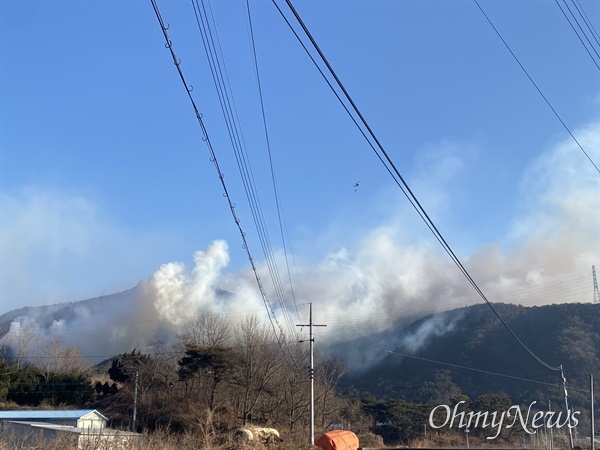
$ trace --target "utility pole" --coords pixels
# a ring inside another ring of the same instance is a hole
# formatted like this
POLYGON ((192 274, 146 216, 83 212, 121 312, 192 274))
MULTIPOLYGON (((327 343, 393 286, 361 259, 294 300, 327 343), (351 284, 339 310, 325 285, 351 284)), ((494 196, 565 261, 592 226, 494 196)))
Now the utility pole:
POLYGON ((562 365, 561 364, 560 368, 563 387, 564 393, 565 405, 568 421, 568 427, 569 449, 573 450, 574 446, 573 439, 573 435, 571 426, 571 413, 569 407, 568 401, 567 384, 562 365))
POLYGON ((138 382, 138 371, 136 371, 135 379, 134 392, 134 397, 133 410, 132 419, 131 430, 132 432, 136 432, 136 416, 137 404, 138 382))
MULTIPOLYGON (((308 375, 310 383, 310 404, 309 408, 310 420, 309 430, 310 438, 310 445, 314 445, 314 350, 314 346, 313 327, 324 327, 328 325, 321 325, 313 324, 312 317, 312 303, 309 303, 309 325, 304 324, 296 325, 302 327, 309 326, 309 338, 310 360, 309 373, 308 375)), ((305 342, 301 340, 300 342, 305 342)))
POLYGON ((590 416, 591 424, 591 435, 590 450, 594 450, 595 448, 595 441, 594 443, 595 435, 595 425, 594 420, 595 422, 594 413, 594 389, 593 374, 590 374, 590 388, 591 408, 591 412, 590 416))
MULTIPOLYGON (((554 450, 553 443, 553 428, 551 427, 549 427, 550 431, 550 450, 554 450)), ((552 411, 551 407, 551 403, 549 399, 548 404, 548 411, 550 412, 552 411)))

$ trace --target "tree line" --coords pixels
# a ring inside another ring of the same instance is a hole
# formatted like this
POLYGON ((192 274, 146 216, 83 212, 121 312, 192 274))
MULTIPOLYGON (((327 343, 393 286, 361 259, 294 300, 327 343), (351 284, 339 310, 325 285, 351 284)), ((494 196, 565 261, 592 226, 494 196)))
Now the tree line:
MULTIPOLYGON (((132 399, 137 391, 137 415, 143 422, 138 425, 153 428, 168 426, 175 430, 194 430, 203 433, 212 433, 251 423, 270 426, 292 432, 308 427, 309 413, 309 388, 307 348, 295 340, 284 343, 273 337, 273 333, 253 315, 232 328, 223 317, 215 314, 205 314, 182 325, 178 345, 169 347, 157 341, 148 353, 133 351, 114 358, 108 369, 109 376, 119 387, 118 393, 112 395, 111 403, 125 413, 121 420, 126 421, 133 413, 132 399)), ((340 361, 322 360, 315 366, 315 427, 325 429, 335 424, 360 420, 359 403, 337 395, 337 384, 346 371, 340 361)))
MULTIPOLYGON (((294 339, 283 342, 284 337, 275 338, 271 329, 264 325, 254 315, 233 326, 221 315, 205 313, 180 325, 177 342, 169 344, 156 341, 142 351, 136 349, 114 357, 95 367, 87 364, 74 346, 64 346, 58 338, 44 344, 24 327, 11 348, 5 348, 0 364, 0 401, 10 401, 22 406, 75 407, 97 408, 111 418, 112 426, 129 429, 132 424, 135 397, 136 430, 151 430, 163 427, 176 431, 209 434, 231 429, 248 423, 271 426, 293 433, 307 428, 309 419, 308 347, 294 339), (27 358, 28 353, 34 346, 42 350, 39 357, 27 358)), ((344 367, 338 360, 317 360, 314 373, 315 399, 315 427, 323 430, 338 424, 362 423, 359 401, 344 398, 337 393, 338 382, 345 373, 344 367)))
MULTIPOLYGON (((175 433, 192 433, 207 439, 245 424, 265 425, 276 428, 285 434, 307 433, 309 420, 308 347, 294 339, 278 338, 253 315, 232 326, 222 315, 206 313, 180 324, 176 342, 168 343, 157 341, 142 350, 135 349, 113 357, 96 366, 88 365, 75 346, 65 344, 57 338, 42 342, 22 326, 11 348, 4 348, 0 364, 0 400, 26 407, 96 408, 110 418, 112 428, 132 429, 135 403, 135 427, 137 431, 167 429, 175 433), (36 357, 31 358, 33 347, 37 348, 36 357)), ((360 384, 356 377, 348 377, 341 361, 325 359, 317 355, 314 374, 315 396, 315 429, 317 433, 330 428, 352 429, 358 434, 372 432, 383 437, 387 445, 409 445, 412 439, 451 434, 454 430, 427 430, 426 424, 430 410, 440 404, 455 405, 462 401, 461 408, 475 411, 485 407, 500 409, 521 402, 522 395, 489 394, 502 389, 480 390, 476 393, 466 392, 457 373, 448 369, 434 369, 421 361, 377 367, 379 374, 366 373, 360 384)), ((569 318, 566 327, 557 330, 564 343, 570 338, 571 359, 584 353, 586 365, 597 363, 576 333, 589 335, 587 324, 569 318)), ((485 332, 475 340, 469 333, 472 357, 477 349, 476 343, 489 339, 485 332)), ((485 438, 485 431, 472 430, 471 438, 485 438)), ((448 343, 457 342, 444 335, 446 345, 438 344, 450 353, 448 343)), ((485 321, 479 320, 475 331, 491 326, 485 321)), ((541 400, 548 396, 541 392, 526 399, 541 400)), ((582 424, 588 420, 587 413, 582 411, 582 424)), ((441 359, 436 355, 425 355, 433 359, 441 359)), ((551 404, 558 405, 558 396, 551 404)))

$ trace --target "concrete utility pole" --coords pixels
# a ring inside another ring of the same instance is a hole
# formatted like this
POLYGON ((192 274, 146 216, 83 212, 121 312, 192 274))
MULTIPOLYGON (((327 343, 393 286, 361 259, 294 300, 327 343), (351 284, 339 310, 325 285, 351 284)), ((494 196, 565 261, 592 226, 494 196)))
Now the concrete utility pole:
POLYGON ((132 419, 131 430, 132 432, 136 432, 136 421, 137 405, 138 383, 138 376, 139 372, 137 370, 136 373, 135 378, 134 393, 134 397, 133 410, 132 419))
POLYGON ((568 427, 569 449, 573 450, 574 446, 573 439, 573 434, 571 426, 571 414, 568 402, 567 383, 564 373, 562 365, 560 367, 563 389, 564 391, 565 407, 568 419, 568 427))
MULTIPOLYGON (((553 428, 551 427, 549 427, 550 431, 550 450, 554 450, 553 443, 553 428)), ((552 411, 551 407, 551 403, 549 399, 548 404, 548 411, 550 412, 552 411)))
MULTIPOLYGON (((313 327, 324 327, 327 325, 321 325, 313 324, 312 319, 312 303, 309 303, 309 325, 296 325, 302 327, 309 326, 309 338, 310 358, 309 375, 308 375, 310 382, 310 404, 309 408, 310 418, 310 426, 309 431, 310 437, 309 441, 310 445, 314 445, 314 351, 313 347, 314 347, 313 327)), ((298 342, 304 342, 303 340, 298 342)))

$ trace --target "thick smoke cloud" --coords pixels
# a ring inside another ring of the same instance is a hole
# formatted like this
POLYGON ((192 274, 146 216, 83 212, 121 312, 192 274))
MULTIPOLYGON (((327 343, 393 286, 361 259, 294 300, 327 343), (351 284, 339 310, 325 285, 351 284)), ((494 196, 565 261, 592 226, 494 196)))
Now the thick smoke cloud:
MULTIPOLYGON (((281 304, 270 285, 265 267, 258 267, 278 322, 288 333, 296 333, 295 324, 308 323, 307 301, 314 304, 315 322, 329 325, 317 330, 317 341, 331 346, 366 336, 375 336, 368 345, 381 350, 392 350, 399 346, 409 353, 425 345, 429 336, 443 334, 456 325, 456 318, 440 314, 407 335, 397 330, 403 318, 428 312, 440 312, 482 301, 473 289, 433 239, 414 239, 404 230, 402 221, 389 220, 386 224, 366 232, 361 239, 327 255, 317 264, 299 265, 293 276, 302 282, 294 284, 294 305, 290 289, 286 287, 286 303, 281 304)), ((461 257, 465 266, 489 299, 527 305, 592 300, 591 267, 594 263, 600 270, 600 185, 598 174, 569 139, 556 144, 534 162, 524 176, 521 189, 520 211, 515 217, 506 234, 495 242, 485 243, 472 253, 461 257)), ((255 313, 270 326, 264 304, 252 272, 225 273, 230 261, 227 243, 218 240, 193 255, 193 268, 179 262, 166 263, 131 290, 78 303, 35 308, 13 313, 3 318, 13 323, 2 342, 12 344, 23 329, 33 330, 42 337, 62 336, 66 343, 77 343, 83 355, 100 358, 137 348, 143 350, 154 341, 174 342, 178 329, 183 322, 206 311, 221 314, 234 324, 248 314, 255 313)), ((584 148, 599 148, 598 123, 577 132, 584 148)), ((354 358, 354 367, 373 362, 372 348, 364 351, 353 347, 344 353, 354 358)))

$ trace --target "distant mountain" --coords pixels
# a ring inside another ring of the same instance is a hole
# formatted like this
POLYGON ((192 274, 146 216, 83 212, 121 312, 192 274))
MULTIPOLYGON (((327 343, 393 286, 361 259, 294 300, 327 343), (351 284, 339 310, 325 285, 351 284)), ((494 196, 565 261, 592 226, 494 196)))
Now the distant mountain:
MULTIPOLYGON (((326 340, 319 342, 319 349, 324 356, 340 357, 350 369, 340 385, 349 395, 397 398, 418 402, 430 402, 463 394, 471 398, 487 393, 503 392, 519 403, 545 399, 561 400, 562 391, 556 387, 560 381, 560 373, 547 368, 524 349, 486 305, 481 304, 439 313, 401 318, 390 329, 350 341, 339 342, 326 349, 326 340)), ((134 288, 118 293, 77 302, 17 309, 0 316, 0 344, 11 344, 9 330, 22 326, 38 334, 42 340, 54 336, 62 336, 66 344, 76 344, 83 355, 94 363, 135 348, 143 351, 150 343, 160 340, 167 342, 174 340, 178 330, 177 323, 169 319, 169 309, 159 310, 145 283, 141 282, 134 288)), ((531 352, 551 366, 563 365, 572 398, 585 402, 588 396, 589 374, 600 380, 600 304, 570 304, 526 307, 509 304, 494 304, 495 308, 531 352)), ((215 299, 225 299, 232 294, 214 288, 215 299)))
POLYGON ((103 311, 112 310, 117 309, 116 306, 125 302, 136 296, 136 287, 122 292, 75 302, 69 302, 33 307, 25 307, 16 309, 0 315, 0 338, 4 336, 9 330, 12 323, 22 321, 33 326, 37 329, 49 329, 59 323, 70 323, 80 318, 82 314, 99 317, 103 311))
POLYGON ((59 336, 65 345, 77 345, 81 353, 91 361, 97 361, 107 356, 132 349, 135 344, 141 342, 138 337, 145 339, 146 335, 153 332, 142 333, 135 324, 131 324, 140 314, 144 300, 142 284, 131 289, 113 294, 80 301, 33 307, 25 307, 10 311, 0 316, 0 344, 9 346, 14 350, 18 343, 19 329, 36 336, 31 347, 26 349, 25 354, 32 356, 39 356, 40 349, 38 344, 59 336))
MULTIPOLYGON (((562 401, 562 390, 554 387, 560 383, 560 372, 549 369, 535 359, 511 334, 486 304, 481 304, 423 317, 406 326, 398 327, 387 335, 393 336, 394 347, 388 347, 385 342, 378 345, 391 351, 382 360, 364 371, 351 373, 343 379, 342 386, 347 393, 359 396, 374 396, 380 398, 401 398, 411 401, 428 403, 445 400, 462 394, 472 399, 484 393, 505 393, 518 402, 562 401)), ((583 403, 588 403, 589 374, 593 372, 596 380, 600 380, 600 304, 563 304, 534 307, 526 307, 509 304, 494 304, 495 308, 519 338, 537 356, 551 366, 563 366, 568 383, 570 398, 583 403)))
MULTIPOLYGON (((20 327, 37 337, 40 343, 59 336, 65 345, 74 344, 89 361, 98 362, 118 354, 131 351, 135 348, 144 351, 150 344, 159 340, 168 343, 176 340, 177 330, 177 323, 170 314, 177 304, 157 304, 157 298, 149 281, 142 281, 135 287, 122 292, 80 301, 33 307, 20 308, 6 313, 0 316, 0 345, 6 345, 15 350, 20 327)), ((231 294, 215 287, 212 291, 216 299, 226 299, 231 294)), ((33 346, 24 353, 33 357, 42 356, 40 347, 33 346)), ((192 316, 197 312, 190 308, 186 317, 192 316)))

